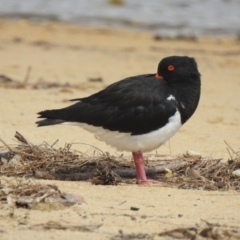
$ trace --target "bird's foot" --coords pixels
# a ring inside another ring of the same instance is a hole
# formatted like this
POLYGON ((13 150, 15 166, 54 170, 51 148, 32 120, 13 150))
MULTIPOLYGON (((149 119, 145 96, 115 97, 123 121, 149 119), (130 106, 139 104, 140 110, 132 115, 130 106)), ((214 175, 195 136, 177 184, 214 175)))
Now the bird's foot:
POLYGON ((148 185, 155 184, 159 186, 165 186, 166 184, 160 181, 155 180, 151 179, 149 179, 146 177, 146 173, 144 168, 143 157, 141 152, 133 152, 134 163, 135 163, 137 179, 136 180, 138 185, 143 185, 147 186, 148 185))
POLYGON ((137 179, 137 184, 142 185, 149 185, 154 184, 158 185, 165 186, 165 183, 163 182, 152 179, 147 179, 145 180, 141 179, 137 179))

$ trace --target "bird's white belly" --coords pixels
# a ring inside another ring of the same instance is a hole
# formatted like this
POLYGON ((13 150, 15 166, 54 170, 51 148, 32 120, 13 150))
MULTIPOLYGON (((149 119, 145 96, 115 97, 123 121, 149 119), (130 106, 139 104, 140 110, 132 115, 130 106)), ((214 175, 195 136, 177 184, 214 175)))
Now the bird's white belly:
POLYGON ((181 126, 181 118, 180 114, 177 110, 176 113, 171 117, 169 119, 168 123, 163 127, 159 129, 145 134, 139 135, 131 135, 131 133, 123 133, 116 131, 112 131, 105 129, 101 127, 96 127, 92 125, 89 125, 85 123, 71 122, 66 122, 62 124, 77 125, 95 134, 95 135, 99 140, 104 141, 109 145, 121 151, 129 151, 134 152, 139 151, 144 152, 148 152, 158 148, 168 140, 178 131, 181 126))

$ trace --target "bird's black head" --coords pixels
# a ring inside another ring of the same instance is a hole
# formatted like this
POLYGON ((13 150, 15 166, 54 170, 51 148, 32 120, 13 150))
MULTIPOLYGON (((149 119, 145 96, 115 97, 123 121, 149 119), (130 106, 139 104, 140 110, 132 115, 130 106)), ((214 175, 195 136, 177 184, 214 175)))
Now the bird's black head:
POLYGON ((158 66, 158 73, 155 77, 163 79, 169 86, 169 90, 173 95, 177 101, 179 112, 180 110, 182 124, 186 122, 192 115, 196 109, 199 102, 201 89, 200 91, 201 83, 200 78, 200 74, 198 71, 197 64, 194 59, 186 56, 173 56, 162 59, 158 66))
POLYGON ((200 74, 198 71, 197 65, 196 61, 192 58, 185 56, 171 56, 165 58, 161 60, 158 66, 158 76, 160 76, 166 81, 170 84, 173 83, 180 83, 184 84, 184 82, 187 83, 191 81, 200 81, 200 74))

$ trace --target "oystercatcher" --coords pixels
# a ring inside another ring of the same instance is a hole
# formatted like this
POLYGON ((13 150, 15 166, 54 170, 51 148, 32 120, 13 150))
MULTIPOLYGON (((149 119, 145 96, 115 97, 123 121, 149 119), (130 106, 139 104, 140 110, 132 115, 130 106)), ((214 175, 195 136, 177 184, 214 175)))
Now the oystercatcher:
POLYGON ((160 61, 156 74, 148 74, 135 76, 127 78, 112 84, 105 89, 98 92, 88 97, 77 99, 72 99, 77 102, 69 107, 53 110, 47 110, 39 112, 39 118, 46 118, 37 122, 38 126, 45 126, 59 124, 67 124, 80 126, 96 135, 98 139, 103 141, 119 150, 131 151, 135 162, 137 183, 140 184, 152 183, 157 181, 147 179, 144 167, 143 156, 143 152, 147 152, 158 148, 173 136, 186 121, 190 118, 197 108, 200 96, 200 74, 194 59, 186 56, 171 56, 165 58, 160 61))

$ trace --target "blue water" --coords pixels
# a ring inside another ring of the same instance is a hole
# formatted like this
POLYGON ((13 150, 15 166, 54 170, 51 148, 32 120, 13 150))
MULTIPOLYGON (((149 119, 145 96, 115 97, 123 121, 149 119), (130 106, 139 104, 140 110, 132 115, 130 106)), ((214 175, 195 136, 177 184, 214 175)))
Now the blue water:
POLYGON ((41 21, 52 20, 79 23, 84 25, 131 28, 141 30, 149 30, 154 32, 161 36, 173 37, 176 36, 192 36, 213 35, 217 36, 228 35, 240 36, 240 0, 122 0, 123 4, 119 6, 109 4, 109 0, 21 0, 0 0, 0 17, 18 18, 26 18, 35 21, 41 21))

